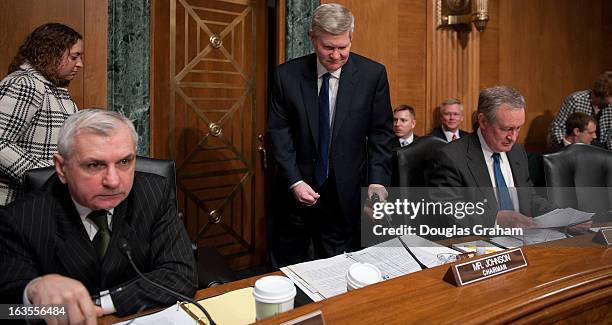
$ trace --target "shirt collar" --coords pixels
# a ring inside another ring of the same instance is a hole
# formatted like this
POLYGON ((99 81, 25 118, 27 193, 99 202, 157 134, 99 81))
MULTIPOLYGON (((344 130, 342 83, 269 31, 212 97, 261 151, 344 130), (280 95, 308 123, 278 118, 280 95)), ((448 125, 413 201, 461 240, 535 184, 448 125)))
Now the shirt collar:
MULTIPOLYGON (((481 133, 481 129, 479 128, 477 131, 477 135, 478 135, 482 150, 484 155, 485 155, 485 159, 491 159, 492 156, 495 152, 489 147, 481 133)), ((506 154, 502 155, 504 153, 501 153, 499 154, 503 156, 506 154)))
POLYGON ((334 78, 339 79, 341 73, 342 67, 332 72, 328 71, 319 61, 318 59, 316 60, 317 64, 317 77, 320 78, 326 73, 329 72, 334 78))
POLYGON ((405 137, 401 138, 402 141, 405 141, 412 142, 414 137, 414 133, 411 133, 411 134, 405 137))
MULTIPOLYGON (((72 200, 79 215, 82 221, 84 221, 87 217, 89 214, 89 213, 93 211, 92 209, 81 205, 75 201, 73 197, 72 200)), ((112 216, 114 211, 114 208, 112 208, 107 210, 109 215, 112 216)))

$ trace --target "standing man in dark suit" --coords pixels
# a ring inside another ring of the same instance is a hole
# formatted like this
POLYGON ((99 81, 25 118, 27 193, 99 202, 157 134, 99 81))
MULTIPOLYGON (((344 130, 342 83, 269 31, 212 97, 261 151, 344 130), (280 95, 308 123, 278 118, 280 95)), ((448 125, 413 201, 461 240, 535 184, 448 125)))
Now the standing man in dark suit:
POLYGON ((279 213, 274 221, 274 235, 272 245, 273 265, 279 266, 300 262, 309 258, 309 247, 312 240, 315 258, 327 257, 359 248, 360 194, 360 187, 368 186, 368 196, 376 193, 381 200, 386 199, 387 193, 384 187, 390 184, 391 170, 392 114, 387 76, 384 66, 350 51, 355 19, 349 9, 337 4, 322 4, 314 11, 309 34, 315 53, 292 60, 279 66, 274 74, 269 113, 268 127, 275 157, 284 180, 283 187, 293 195, 293 202, 285 213, 279 213))
MULTIPOLYGON (((525 102, 523 97, 517 90, 510 87, 501 86, 485 89, 480 92, 478 104, 478 117, 479 127, 477 132, 468 135, 441 148, 432 162, 431 186, 448 188, 467 187, 476 188, 472 191, 466 189, 463 194, 467 196, 461 199, 468 201, 478 201, 485 197, 489 210, 495 213, 468 220, 457 220, 460 224, 471 225, 479 224, 490 227, 494 225, 514 227, 529 226, 533 225, 533 220, 527 216, 534 217, 552 209, 547 201, 534 193, 529 175, 527 156, 523 146, 516 143, 521 128, 525 122, 525 102)), ((443 200, 457 200, 461 198, 447 197, 443 200)), ((453 191, 441 193, 459 193, 453 191)))
POLYGON ((440 126, 434 128, 430 134, 438 137, 449 142, 456 140, 469 134, 469 133, 459 128, 464 119, 463 104, 459 99, 450 98, 443 101, 440 105, 440 126))
POLYGON ((397 141, 394 143, 393 148, 403 147, 408 145, 412 143, 417 137, 414 133, 414 128, 416 125, 416 115, 413 107, 409 105, 405 104, 401 104, 393 110, 393 128, 397 141))
POLYGON ((137 136, 131 121, 117 113, 98 109, 87 109, 68 117, 59 134, 59 153, 54 155, 56 173, 45 185, 45 190, 31 192, 14 202, 0 213, 0 264, 4 268, 0 275, 0 297, 2 303, 49 304, 66 304, 69 323, 96 324, 96 317, 116 312, 120 316, 134 313, 142 307, 172 304, 176 299, 138 277, 119 244, 125 240, 130 246, 134 262, 147 277, 187 296, 194 296, 197 281, 193 256, 185 229, 177 214, 175 203, 168 199, 171 184, 163 177, 151 174, 135 172, 137 136), (101 295, 96 307, 90 295, 101 295))

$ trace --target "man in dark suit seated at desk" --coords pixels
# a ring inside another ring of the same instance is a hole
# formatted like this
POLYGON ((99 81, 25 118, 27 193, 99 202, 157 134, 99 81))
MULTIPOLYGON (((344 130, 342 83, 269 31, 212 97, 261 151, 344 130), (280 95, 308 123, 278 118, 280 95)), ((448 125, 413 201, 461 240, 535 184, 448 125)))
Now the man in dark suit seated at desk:
POLYGON ((120 316, 137 312, 141 308, 175 303, 176 299, 138 277, 119 245, 124 240, 130 245, 134 262, 147 277, 187 296, 193 296, 196 290, 197 278, 194 259, 185 229, 177 214, 175 203, 168 199, 171 185, 163 177, 146 173, 135 172, 137 136, 131 121, 117 113, 98 109, 87 109, 72 115, 64 124, 59 134, 59 153, 54 155, 56 174, 45 185, 44 190, 29 193, 0 212, 0 286, 0 303, 44 305, 49 304, 65 304, 69 323, 96 324, 96 317, 116 312, 120 316), (100 295, 100 306, 95 306, 90 295, 100 295))
MULTIPOLYGON (((431 186, 446 188, 473 188, 464 192, 465 197, 444 197, 445 200, 455 200, 478 201, 486 198, 489 213, 481 218, 475 217, 468 220, 454 220, 461 224, 471 226, 478 224, 489 227, 495 225, 513 227, 528 227, 534 225, 531 217, 539 215, 552 209, 548 201, 536 195, 529 175, 527 157, 526 153, 522 145, 516 143, 521 128, 525 122, 525 102, 523 97, 517 90, 510 87, 502 86, 484 89, 480 93, 478 104, 478 115, 479 129, 474 133, 468 135, 441 148, 436 155, 432 164, 431 186)), ((456 195, 460 191, 449 190, 446 194, 456 195)))

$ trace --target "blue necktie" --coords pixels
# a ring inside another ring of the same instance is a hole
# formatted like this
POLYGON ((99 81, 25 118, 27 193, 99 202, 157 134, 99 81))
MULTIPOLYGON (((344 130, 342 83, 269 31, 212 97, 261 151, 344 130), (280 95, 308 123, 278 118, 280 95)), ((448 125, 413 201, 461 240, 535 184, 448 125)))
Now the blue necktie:
POLYGON ((318 105, 319 111, 319 119, 318 123, 319 131, 318 145, 319 149, 319 155, 315 167, 315 179, 319 188, 326 181, 328 174, 329 156, 330 134, 330 120, 329 97, 329 83, 330 73, 325 73, 322 77, 322 84, 319 93, 319 101, 318 105))
POLYGON ((499 153, 495 153, 492 155, 494 162, 494 170, 496 186, 497 193, 500 210, 514 210, 514 208, 507 185, 506 184, 501 170, 500 161, 501 158, 499 153))

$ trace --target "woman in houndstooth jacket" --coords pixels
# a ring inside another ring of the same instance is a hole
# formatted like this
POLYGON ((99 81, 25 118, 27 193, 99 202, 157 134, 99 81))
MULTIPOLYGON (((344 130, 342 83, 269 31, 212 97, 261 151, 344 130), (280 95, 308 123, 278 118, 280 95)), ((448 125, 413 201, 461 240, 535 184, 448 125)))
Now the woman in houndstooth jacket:
POLYGON ((9 66, 8 75, 0 83, 0 205, 5 205, 11 202, 20 194, 23 174, 29 169, 52 165, 52 155, 57 152, 57 137, 60 127, 69 116, 77 111, 77 107, 71 98, 66 87, 83 65, 81 57, 83 50, 82 36, 70 27, 57 23, 48 23, 37 28, 27 37, 9 66))

